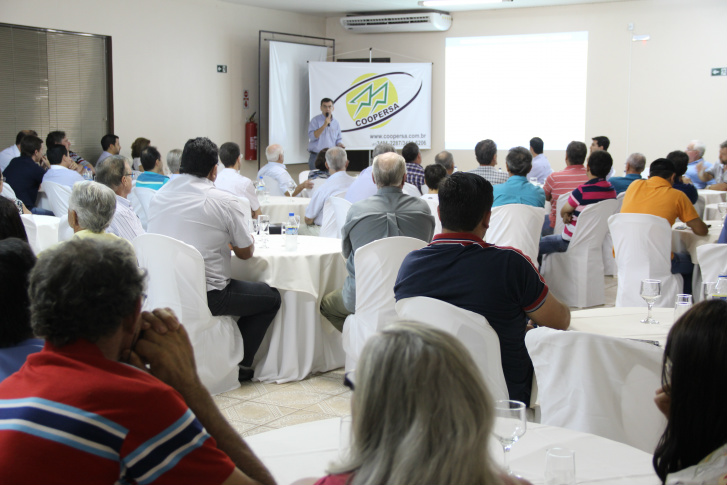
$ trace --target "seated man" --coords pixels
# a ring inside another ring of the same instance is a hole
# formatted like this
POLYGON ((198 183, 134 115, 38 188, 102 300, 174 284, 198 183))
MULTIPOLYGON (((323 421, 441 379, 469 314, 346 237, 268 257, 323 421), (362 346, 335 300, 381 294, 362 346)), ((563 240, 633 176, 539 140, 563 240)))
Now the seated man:
POLYGON ((435 156, 434 163, 440 165, 444 167, 448 176, 454 173, 455 168, 453 156, 451 152, 447 151, 442 151, 435 156))
POLYGON ((50 169, 43 175, 43 182, 52 182, 72 188, 76 182, 84 181, 84 179, 79 173, 75 171, 76 165, 68 155, 66 147, 62 145, 53 145, 47 149, 46 156, 50 164, 50 169))
POLYGON ((250 282, 231 279, 231 249, 238 258, 245 260, 251 258, 254 252, 254 241, 248 230, 247 220, 238 198, 227 192, 218 189, 213 185, 217 174, 218 148, 212 141, 204 137, 188 140, 183 151, 180 170, 181 175, 168 183, 164 190, 157 193, 150 203, 151 216, 148 222, 148 232, 166 235, 182 241, 195 247, 204 258, 208 305, 212 315, 230 315, 239 316, 237 323, 243 338, 244 354, 240 376, 242 380, 252 378, 252 362, 268 327, 276 315, 281 303, 279 291, 262 282, 250 282))
POLYGON ((36 257, 27 242, 17 238, 8 238, 0 241, 0 297, 3 310, 2 324, 0 328, 0 382, 15 372, 25 363, 28 355, 40 351, 45 343, 40 339, 34 338, 33 331, 31 327, 30 302, 28 296, 29 275, 36 261, 36 257))
POLYGON ((509 177, 505 183, 494 185, 493 190, 494 197, 493 208, 509 204, 522 204, 537 207, 544 207, 545 203, 545 195, 543 189, 530 183, 526 176, 531 171, 532 156, 530 152, 522 146, 510 149, 506 158, 506 166, 509 177))
POLYGON ((145 276, 131 247, 123 241, 71 240, 42 252, 29 280, 34 334, 47 339, 43 350, 29 356, 25 366, 0 384, 0 412, 4 422, 14 425, 0 427, 0 449, 14 451, 0 454, 0 484, 51 483, 139 483, 274 484, 271 475, 223 417, 196 373, 193 350, 186 332, 171 311, 159 309, 141 314, 145 276))
POLYGON ((356 250, 371 242, 388 237, 405 236, 430 241, 433 235, 435 224, 428 205, 424 200, 403 193, 406 169, 404 158, 395 153, 384 153, 375 158, 373 164, 373 178, 379 190, 376 194, 352 205, 348 212, 345 225, 342 229, 342 252, 347 261, 346 266, 348 274, 342 288, 325 295, 320 306, 321 313, 341 332, 346 316, 355 312, 356 296, 354 259, 356 250))
POLYGON ((438 191, 440 183, 448 176, 445 167, 439 164, 434 164, 426 166, 425 170, 425 183, 428 189, 428 193, 421 196, 422 199, 429 200, 438 200, 438 191))
POLYGON ((646 163, 646 159, 644 155, 640 153, 633 153, 628 157, 626 162, 625 173, 623 177, 610 177, 609 181, 616 191, 617 195, 625 191, 633 181, 642 179, 641 175, 645 168, 646 163))
POLYGON ((553 234, 556 218, 557 202, 560 196, 571 193, 578 186, 588 181, 588 177, 583 164, 584 164, 587 153, 587 147, 583 142, 577 141, 572 141, 566 148, 565 158, 566 166, 563 170, 551 173, 546 179, 543 189, 545 194, 546 200, 551 202, 551 210, 549 215, 545 217, 544 225, 542 231, 542 235, 549 235, 553 234))
POLYGON ((120 146, 119 137, 113 134, 107 134, 102 137, 101 142, 103 152, 99 157, 95 165, 98 166, 102 161, 111 156, 120 154, 120 146))
POLYGON ((565 224, 562 234, 545 236, 541 239, 539 247, 539 261, 543 255, 555 252, 565 252, 575 232, 578 217, 585 207, 602 201, 616 198, 616 191, 606 178, 612 167, 612 156, 604 150, 591 151, 586 169, 589 180, 575 189, 570 195, 568 200, 561 209, 561 216, 565 224))
POLYGON ((497 145, 493 140, 488 139, 477 142, 475 149, 475 155, 479 166, 468 173, 474 173, 486 179, 493 185, 504 183, 508 177, 507 173, 503 172, 499 169, 494 169, 497 165, 497 145))
POLYGON ((687 196, 692 204, 695 204, 698 200, 698 191, 688 178, 684 177, 689 163, 689 157, 685 152, 677 150, 669 153, 665 158, 674 164, 675 170, 675 180, 673 186, 674 189, 684 192, 687 196))
POLYGON ((319 187, 315 190, 307 207, 305 213, 305 225, 301 225, 301 234, 307 234, 316 236, 320 234, 320 227, 323 221, 323 208, 327 200, 331 197, 344 193, 355 179, 346 173, 348 162, 346 151, 342 148, 338 147, 331 147, 326 154, 326 166, 330 174, 329 178, 319 187))
MULTIPOLYGON (((352 204, 377 194, 377 186, 373 179, 372 174, 373 165, 370 165, 361 172, 348 189, 344 198, 352 204)), ((384 153, 396 153, 394 146, 388 143, 379 143, 374 148, 371 155, 372 162, 378 156, 384 153)))
POLYGON ((482 177, 471 173, 456 172, 441 183, 439 213, 444 232, 436 236, 430 245, 407 255, 400 269, 394 289, 396 300, 420 296, 435 298, 484 316, 499 336, 502 364, 510 399, 530 403, 533 370, 524 341, 529 319, 540 325, 558 329, 567 329, 570 322, 570 310, 549 292, 547 286, 531 261, 518 250, 511 248, 502 248, 486 243, 484 239, 489 223, 493 198, 491 184, 482 177))
POLYGON ((246 198, 250 204, 252 218, 256 219, 261 213, 259 201, 255 191, 255 187, 250 179, 240 174, 241 154, 240 147, 236 143, 228 142, 220 146, 219 153, 219 158, 225 168, 219 172, 214 183, 217 188, 231 193, 237 196, 246 198))
POLYGON ((83 174, 86 170, 95 175, 95 170, 93 165, 78 154, 71 150, 71 144, 64 131, 51 131, 46 137, 46 148, 48 149, 55 145, 62 145, 66 147, 69 156, 76 164, 76 170, 79 174, 83 174))
POLYGON ((314 162, 315 170, 310 170, 308 174, 308 179, 313 180, 318 178, 321 179, 327 179, 330 175, 326 167, 326 162, 325 155, 329 148, 324 148, 320 151, 319 151, 314 162))
POLYGON ((120 239, 116 235, 106 232, 114 216, 116 207, 116 198, 114 193, 108 186, 92 181, 84 181, 74 185, 69 201, 68 216, 68 222, 74 233, 74 238, 87 238, 113 240, 120 239))
MULTIPOLYGON (((697 213, 693 205, 684 193, 673 188, 672 185, 676 177, 674 164, 670 161, 662 158, 651 163, 649 179, 632 183, 626 192, 620 213, 634 213, 649 214, 665 218, 672 226, 675 222, 677 217, 694 231, 696 235, 708 235, 708 228, 697 213)), ((672 253, 672 273, 679 273, 684 275, 684 293, 691 293, 692 287, 692 274, 694 265, 688 252, 672 253)))
POLYGON ((284 195, 295 196, 299 195, 302 190, 313 188, 313 183, 310 179, 305 181, 300 184, 296 184, 288 172, 287 168, 284 164, 284 152, 282 146, 274 144, 267 147, 265 152, 268 163, 258 170, 258 177, 271 177, 277 182, 280 190, 284 195), (295 185, 296 187, 292 193, 289 192, 289 187, 295 185))
POLYGON ((181 161, 182 149, 173 149, 168 152, 166 159, 168 168, 171 173, 170 179, 176 178, 179 174, 180 167, 181 161))
POLYGON ((689 160, 688 167, 684 177, 686 181, 694 185, 697 189, 705 189, 706 187, 715 183, 712 179, 707 182, 702 181, 699 176, 700 169, 712 169, 712 164, 704 160, 704 154, 706 150, 706 147, 704 143, 698 140, 692 140, 687 146, 685 152, 687 153, 689 160))
POLYGON ((4 149, 0 152, 0 171, 4 171, 12 159, 20 156, 20 143, 23 137, 27 135, 32 135, 38 137, 37 133, 33 130, 21 130, 16 134, 15 144, 8 147, 4 149))
POLYGON ((710 167, 706 167, 703 161, 697 164, 696 166, 699 179, 703 182, 713 182, 708 188, 711 190, 718 190, 723 191, 727 190, 727 170, 724 169, 727 165, 727 141, 720 144, 719 163, 715 163, 710 167))
POLYGON ((13 189, 18 199, 35 214, 48 215, 53 215, 52 212, 35 207, 39 189, 46 171, 49 167, 49 164, 42 154, 42 139, 32 135, 27 135, 21 139, 21 155, 11 160, 7 167, 3 172, 6 181, 13 189))
POLYGON ((161 155, 157 149, 152 146, 148 146, 142 151, 140 159, 144 172, 139 175, 136 181, 136 188, 148 188, 154 190, 158 190, 167 183, 171 179, 163 174, 163 165, 161 159, 161 155))
POLYGON ((542 139, 538 137, 535 137, 530 140, 529 144, 530 146, 529 151, 533 158, 532 161, 532 167, 530 171, 527 175, 528 180, 532 178, 536 178, 539 184, 544 184, 546 179, 553 171, 548 159, 544 154, 544 143, 542 139))
POLYGON ((406 182, 415 186, 421 195, 421 188, 424 183, 424 170, 421 166, 422 160, 421 153, 417 144, 412 142, 406 144, 402 149, 402 155, 406 162, 406 182))
POLYGON ((108 232, 131 242, 135 237, 146 233, 138 216, 133 209, 128 199, 132 186, 132 176, 131 163, 126 157, 119 155, 112 155, 104 159, 97 167, 96 181, 108 187, 114 191, 116 200, 115 212, 107 231, 108 232))

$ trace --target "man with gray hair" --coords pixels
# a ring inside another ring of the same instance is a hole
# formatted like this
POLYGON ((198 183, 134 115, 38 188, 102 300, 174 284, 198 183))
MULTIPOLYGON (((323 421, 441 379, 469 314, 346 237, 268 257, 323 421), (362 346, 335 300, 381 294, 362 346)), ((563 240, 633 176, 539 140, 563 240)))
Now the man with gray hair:
POLYGON ((522 204, 537 207, 544 207, 545 201, 545 195, 543 189, 530 183, 527 178, 527 174, 532 170, 532 156, 529 150, 523 147, 516 147, 509 150, 506 160, 506 164, 509 177, 505 183, 494 185, 493 190, 494 201, 492 207, 497 207, 510 204, 522 204))
POLYGON ((447 151, 442 151, 436 155, 434 160, 435 164, 442 165, 446 169, 447 175, 451 175, 454 171, 455 166, 454 165, 453 154, 447 151))
POLYGON ((612 185, 618 194, 625 192, 631 183, 642 178, 641 173, 644 171, 646 163, 646 159, 644 155, 638 152, 630 155, 627 159, 625 169, 625 173, 623 177, 612 177, 608 180, 612 185))
POLYGON ((330 175, 326 181, 314 191, 309 204, 306 209, 305 214, 305 226, 301 226, 301 234, 307 234, 316 236, 320 234, 320 227, 323 221, 323 208, 327 200, 331 197, 337 196, 346 192, 355 179, 346 173, 346 169, 349 163, 346 152, 343 148, 337 147, 332 147, 326 153, 326 166, 330 175))
POLYGON ((181 162, 182 149, 171 149, 167 154, 166 158, 167 166, 170 172, 171 172, 170 179, 173 179, 179 176, 179 173, 181 162))
POLYGON ((284 151, 282 146, 277 144, 272 144, 267 147, 265 152, 268 163, 259 170, 258 175, 258 181, 260 177, 269 177, 275 179, 279 186, 280 190, 283 194, 295 197, 304 189, 313 189, 313 181, 307 180, 297 185, 292 193, 289 192, 289 187, 295 182, 288 172, 284 162, 284 151))
MULTIPOLYGON (((352 203, 354 203, 372 196, 377 193, 377 188, 372 176, 372 164, 362 171, 349 188, 346 193, 345 199, 352 203)), ((396 153, 394 146, 388 143, 379 143, 374 148, 371 155, 372 161, 378 156, 384 153, 396 153)))
POLYGON ((692 140, 687 146, 686 150, 685 150, 689 158, 686 174, 682 178, 685 182, 693 184, 697 189, 703 189, 707 186, 716 183, 712 179, 707 182, 701 180, 699 176, 699 170, 708 170, 712 168, 712 164, 705 161, 703 157, 706 149, 706 147, 704 143, 698 140, 692 140))
POLYGON ((114 193, 109 187, 93 181, 84 181, 75 184, 69 199, 68 220, 70 226, 74 232, 74 238, 91 238, 116 240, 121 238, 115 235, 105 232, 111 222, 116 210, 116 198, 114 193))
POLYGON ((420 239, 427 242, 431 241, 436 223, 425 200, 402 193, 406 173, 405 158, 395 153, 384 153, 375 158, 373 164, 373 177, 378 189, 376 194, 366 199, 353 204, 347 215, 345 224, 342 229, 342 252, 347 261, 346 265, 348 273, 343 288, 325 295, 320 305, 321 314, 326 318, 341 332, 346 317, 355 312, 355 273, 354 260, 355 252, 361 247, 371 242, 388 237, 406 236, 420 239))
POLYGON ((724 168, 727 167, 727 141, 720 144, 719 161, 721 163, 716 163, 710 168, 705 167, 704 162, 698 163, 696 167, 700 181, 705 182, 712 182, 713 185, 709 185, 709 189, 722 191, 727 190, 727 170, 724 168))
POLYGON ((114 215, 107 232, 132 242, 135 237, 146 233, 128 198, 132 188, 132 176, 131 163, 126 157, 119 155, 110 155, 97 165, 96 181, 108 187, 115 192, 116 206, 114 215))

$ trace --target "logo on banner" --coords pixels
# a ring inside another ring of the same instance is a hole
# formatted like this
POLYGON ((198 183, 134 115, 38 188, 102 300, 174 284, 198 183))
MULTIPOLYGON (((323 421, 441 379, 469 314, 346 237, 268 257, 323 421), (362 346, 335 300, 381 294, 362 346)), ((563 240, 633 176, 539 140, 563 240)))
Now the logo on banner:
POLYGON ((334 104, 343 98, 345 101, 346 109, 356 127, 342 131, 347 132, 360 130, 366 128, 376 129, 384 126, 399 112, 408 106, 421 92, 422 84, 409 100, 400 101, 398 92, 396 88, 396 80, 402 76, 414 77, 410 74, 403 72, 392 72, 383 74, 365 74, 354 80, 350 88, 343 92, 335 99, 334 104))

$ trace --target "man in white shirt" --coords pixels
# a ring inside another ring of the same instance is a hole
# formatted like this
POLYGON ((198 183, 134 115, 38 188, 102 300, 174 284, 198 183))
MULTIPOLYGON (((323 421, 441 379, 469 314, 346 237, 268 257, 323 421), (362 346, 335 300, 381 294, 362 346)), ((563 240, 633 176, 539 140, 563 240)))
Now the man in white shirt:
POLYGON ((150 204, 151 215, 148 224, 148 232, 166 235, 182 241, 195 247, 204 258, 208 305, 213 315, 233 315, 241 317, 236 321, 244 341, 244 358, 241 363, 240 380, 252 378, 252 362, 270 324, 276 315, 281 303, 280 292, 264 283, 240 281, 231 278, 231 249, 238 258, 245 260, 251 258, 254 252, 254 241, 248 229, 244 212, 238 198, 227 192, 218 189, 213 185, 217 175, 218 150, 216 145, 206 137, 188 140, 184 146, 179 177, 169 182, 155 195, 150 204))
POLYGON ((307 180, 297 185, 292 194, 289 191, 290 184, 295 183, 284 164, 284 152, 282 146, 277 144, 272 144, 266 148, 266 156, 268 163, 259 170, 258 177, 270 177, 276 180, 282 193, 286 195, 296 196, 304 189, 313 189, 313 183, 311 180, 307 180))
MULTIPOLYGON (((372 175, 372 164, 362 171, 348 189, 346 193, 345 199, 352 203, 368 198, 376 194, 378 189, 372 175)), ((394 146, 388 143, 379 143, 374 148, 372 152, 372 160, 382 153, 396 153, 394 146)))
POLYGON ((240 174, 241 152, 239 145, 232 142, 222 144, 219 150, 219 158, 225 168, 218 172, 217 178, 214 183, 217 188, 231 193, 237 196, 246 198, 250 202, 251 214, 254 219, 258 217, 261 213, 259 201, 255 193, 255 187, 250 179, 240 174))
POLYGON ((113 155, 104 160, 102 164, 97 165, 96 181, 111 188, 114 192, 116 197, 116 209, 111 223, 106 232, 116 235, 130 241, 145 232, 139 218, 133 209, 128 197, 132 188, 132 176, 131 163, 125 156, 113 155))
POLYGON ((326 201, 330 198, 346 192, 355 179, 346 173, 348 162, 346 151, 342 148, 338 147, 332 147, 326 153, 326 166, 331 174, 324 184, 317 188, 312 197, 310 202, 305 211, 305 220, 306 226, 301 226, 302 234, 307 234, 316 236, 320 234, 320 227, 323 221, 323 208, 326 201))
POLYGON ((12 159, 20 156, 20 142, 24 136, 29 135, 38 136, 34 130, 21 130, 16 136, 15 144, 8 147, 0 152, 0 171, 4 171, 12 159))
POLYGON ((71 159, 65 146, 61 145, 53 145, 47 149, 46 157, 50 164, 50 169, 43 175, 43 183, 48 182, 52 182, 72 188, 75 183, 85 179, 75 171, 76 167, 76 163, 71 159))
POLYGON ((109 157, 120 153, 120 146, 119 137, 113 134, 105 134, 101 140, 101 144, 103 151, 96 163, 96 166, 104 160, 109 157))
POLYGON ((544 149, 544 143, 542 139, 538 137, 535 137, 530 140, 530 152, 532 155, 532 167, 530 171, 527 175, 528 179, 535 177, 540 185, 544 184, 546 179, 553 171, 548 159, 543 153, 544 149))

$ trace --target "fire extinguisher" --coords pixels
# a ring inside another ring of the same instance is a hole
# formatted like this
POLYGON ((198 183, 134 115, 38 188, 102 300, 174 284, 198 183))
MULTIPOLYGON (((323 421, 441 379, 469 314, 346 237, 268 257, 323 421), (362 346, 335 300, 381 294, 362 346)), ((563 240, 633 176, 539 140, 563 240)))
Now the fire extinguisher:
POLYGON ((256 113, 254 113, 248 120, 245 125, 245 160, 257 160, 258 156, 257 151, 257 123, 253 120, 256 113))

